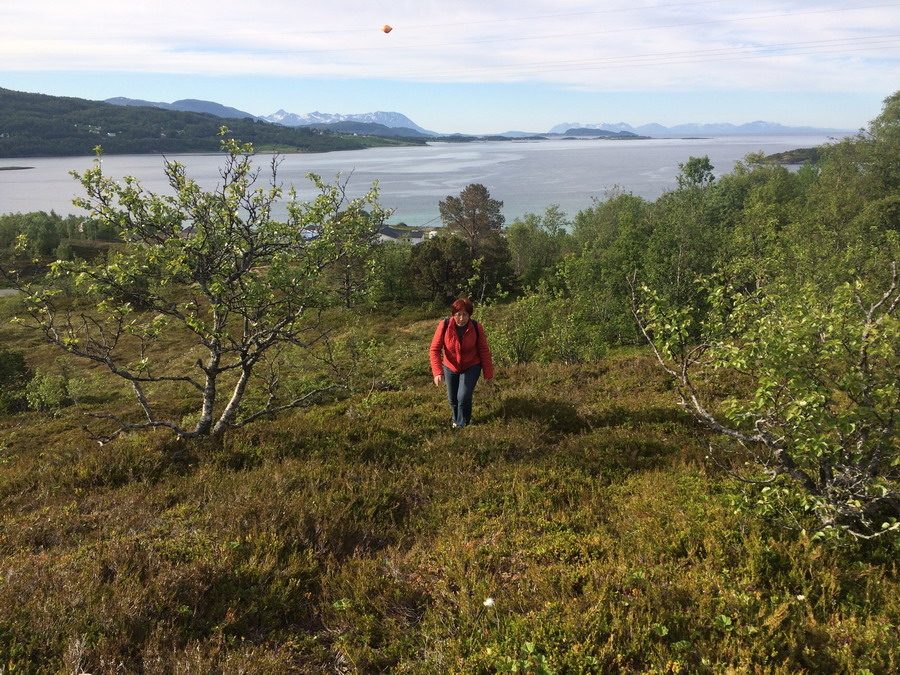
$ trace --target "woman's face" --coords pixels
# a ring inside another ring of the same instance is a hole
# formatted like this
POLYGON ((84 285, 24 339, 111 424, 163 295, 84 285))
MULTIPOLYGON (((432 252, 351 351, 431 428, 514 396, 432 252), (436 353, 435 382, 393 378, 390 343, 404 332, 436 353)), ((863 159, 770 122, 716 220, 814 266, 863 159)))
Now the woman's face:
POLYGON ((456 325, 461 327, 466 325, 468 322, 470 317, 469 314, 464 311, 461 311, 453 314, 453 318, 456 323, 456 325))

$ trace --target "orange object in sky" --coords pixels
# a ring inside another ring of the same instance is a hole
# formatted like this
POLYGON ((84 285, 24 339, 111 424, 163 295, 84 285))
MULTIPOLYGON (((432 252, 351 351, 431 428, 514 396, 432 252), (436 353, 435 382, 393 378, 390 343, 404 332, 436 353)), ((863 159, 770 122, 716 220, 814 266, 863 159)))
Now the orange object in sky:
POLYGON ((385 34, 389 33, 393 30, 392 26, 388 25, 384 25, 382 29, 385 34))

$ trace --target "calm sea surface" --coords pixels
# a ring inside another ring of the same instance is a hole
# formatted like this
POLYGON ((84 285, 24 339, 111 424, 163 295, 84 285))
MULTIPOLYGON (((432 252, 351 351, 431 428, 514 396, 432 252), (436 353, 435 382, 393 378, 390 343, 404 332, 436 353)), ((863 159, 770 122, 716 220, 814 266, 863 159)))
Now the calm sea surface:
MULTIPOLYGON (((752 152, 770 153, 821 144, 832 140, 825 136, 742 136, 695 139, 658 138, 632 141, 558 140, 454 144, 434 143, 424 147, 378 148, 356 151, 282 156, 277 178, 283 186, 294 185, 303 198, 314 195, 304 174, 314 172, 329 180, 339 173, 349 180, 349 196, 362 195, 375 179, 379 182, 382 205, 395 211, 389 222, 418 226, 439 224, 438 201, 459 193, 468 183, 484 183, 493 198, 503 201, 507 223, 526 213, 542 213, 550 204, 557 204, 571 217, 615 187, 651 200, 674 188, 679 165, 692 156, 709 156, 717 176, 731 171, 735 162, 752 152)), ((91 166, 91 157, 0 159, 0 166, 32 167, 27 169, 0 171, 0 213, 56 210, 57 214, 84 213, 70 202, 82 192, 79 184, 67 173, 72 170, 83 171, 91 166)), ((108 156, 103 159, 104 172, 110 177, 137 176, 146 189, 166 193, 162 157, 153 155, 108 156)), ((216 186, 222 155, 173 155, 169 157, 187 165, 188 174, 208 189, 216 186)), ((257 160, 265 168, 270 158, 262 155, 257 160)))

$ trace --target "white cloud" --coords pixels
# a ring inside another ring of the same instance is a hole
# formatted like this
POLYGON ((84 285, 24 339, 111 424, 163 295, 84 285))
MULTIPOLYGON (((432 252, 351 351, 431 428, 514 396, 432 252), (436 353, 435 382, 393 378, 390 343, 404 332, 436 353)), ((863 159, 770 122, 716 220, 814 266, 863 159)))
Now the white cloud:
POLYGON ((683 88, 887 92, 896 86, 900 46, 900 4, 862 0, 851 7, 837 1, 739 2, 662 0, 596 2, 555 0, 476 2, 472 0, 370 3, 357 0, 312 4, 275 0, 261 12, 233 0, 188 2, 169 0, 139 4, 97 0, 24 3, 7 12, 0 29, 0 58, 7 71, 97 71, 217 75, 258 75, 329 79, 378 78, 430 82, 548 82, 591 91, 674 90, 683 88), (389 35, 378 30, 385 22, 395 27, 389 35))

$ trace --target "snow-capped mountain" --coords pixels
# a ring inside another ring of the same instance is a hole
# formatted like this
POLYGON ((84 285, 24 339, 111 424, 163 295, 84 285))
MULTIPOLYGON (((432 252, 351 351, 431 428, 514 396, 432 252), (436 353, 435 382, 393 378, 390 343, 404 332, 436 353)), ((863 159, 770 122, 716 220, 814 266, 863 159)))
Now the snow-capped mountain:
POLYGON ((306 126, 318 124, 332 124, 340 122, 357 122, 383 125, 392 128, 410 128, 424 134, 438 136, 436 132, 427 130, 417 125, 404 115, 400 113, 379 111, 375 112, 358 114, 335 114, 316 111, 301 115, 294 113, 290 113, 282 109, 262 119, 287 126, 306 126))
MULTIPOLYGON (((444 134, 422 128, 402 113, 381 111, 357 114, 324 113, 316 111, 301 115, 288 112, 282 109, 268 116, 258 117, 246 112, 210 101, 187 99, 166 103, 116 97, 105 102, 121 105, 153 106, 166 109, 208 113, 225 118, 239 118, 250 117, 287 126, 331 125, 339 123, 361 123, 401 130, 413 130, 427 136, 440 136, 444 134)), ((633 126, 625 122, 607 123, 594 123, 566 122, 556 125, 545 134, 562 135, 571 129, 591 129, 630 133, 643 136, 750 135, 754 134, 767 135, 808 133, 843 134, 849 130, 806 127, 791 127, 772 122, 757 121, 744 124, 716 123, 711 124, 691 123, 668 127, 655 123, 633 126)), ((540 132, 509 131, 498 135, 512 138, 545 135, 540 132)), ((378 133, 377 127, 369 131, 357 128, 349 133, 378 133)))

